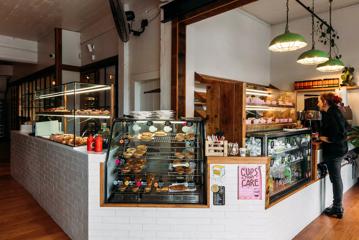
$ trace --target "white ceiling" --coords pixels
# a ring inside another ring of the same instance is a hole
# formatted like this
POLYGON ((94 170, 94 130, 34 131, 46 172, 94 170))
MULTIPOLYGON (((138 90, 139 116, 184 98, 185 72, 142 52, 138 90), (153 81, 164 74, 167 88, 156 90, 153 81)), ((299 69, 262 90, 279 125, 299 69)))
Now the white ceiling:
MULTIPOLYGON (((110 9, 108 4, 108 0, 0 0, 0 35, 6 35, 35 41, 46 35, 56 27, 74 31, 80 31, 84 28, 94 23, 106 15, 110 14, 110 9)), ((259 0, 259 1, 243 6, 242 9, 262 20, 270 24, 275 24, 285 22, 285 0, 259 0)), ((295 19, 304 17, 310 15, 294 0, 290 0, 290 19, 295 19)), ((359 0, 334 0, 333 5, 333 9, 343 8, 354 4, 358 4, 359 0)), ((328 0, 316 0, 316 12, 324 12, 328 11, 328 0)), ((311 5, 311 0, 302 0, 307 6, 311 5)), ((123 0, 124 3, 129 3, 137 0, 123 0)))
POLYGON ((0 0, 0 35, 4 35, 27 39, 30 40, 37 40, 52 31, 56 27, 74 31, 79 31, 85 27, 94 23, 111 12, 107 0, 0 0))
MULTIPOLYGON (((269 24, 276 24, 285 22, 286 16, 286 0, 260 0, 249 4, 240 8, 269 24)), ((294 0, 289 0, 289 19, 291 20, 305 17, 311 15, 305 9, 294 0)), ((332 7, 333 10, 342 8, 353 5, 359 3, 359 0, 333 0, 332 7)), ((324 12, 328 12, 329 8, 329 0, 315 0, 315 12, 320 13, 324 12)), ((301 0, 305 5, 310 6, 312 5, 312 0, 301 0)))

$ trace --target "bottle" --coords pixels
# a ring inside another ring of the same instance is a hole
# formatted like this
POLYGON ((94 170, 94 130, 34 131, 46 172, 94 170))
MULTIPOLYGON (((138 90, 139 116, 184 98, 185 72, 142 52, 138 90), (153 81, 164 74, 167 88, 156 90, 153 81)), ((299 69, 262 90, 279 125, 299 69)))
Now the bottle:
POLYGON ((91 133, 87 139, 87 151, 93 151, 94 138, 93 137, 91 133))
POLYGON ((102 134, 98 134, 95 140, 95 152, 102 152, 103 148, 103 139, 101 135, 102 134))
POLYGON ((101 128, 99 132, 102 136, 103 140, 103 148, 106 149, 108 148, 108 144, 110 135, 109 129, 107 128, 107 124, 105 123, 101 123, 101 128))

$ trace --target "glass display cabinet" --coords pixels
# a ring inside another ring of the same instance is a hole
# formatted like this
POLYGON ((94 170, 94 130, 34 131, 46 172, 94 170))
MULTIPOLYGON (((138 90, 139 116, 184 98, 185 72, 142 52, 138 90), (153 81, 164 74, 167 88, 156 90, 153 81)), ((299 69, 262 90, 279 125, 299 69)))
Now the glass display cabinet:
POLYGON ((121 118, 114 121, 111 132, 110 148, 108 149, 105 166, 105 203, 182 204, 204 204, 206 201, 205 187, 206 177, 206 167, 204 163, 204 128, 203 123, 200 119, 166 120, 121 118))
POLYGON ((295 98, 295 94, 292 92, 287 92, 255 85, 247 84, 246 89, 246 131, 248 132, 265 131, 283 129, 281 128, 293 126, 296 121, 295 98))
POLYGON ((300 187, 311 179, 312 166, 311 153, 311 136, 310 130, 303 130, 299 131, 274 131, 255 133, 247 133, 246 146, 250 156, 271 156, 269 186, 270 202, 272 202, 300 187))
POLYGON ((87 140, 87 136, 96 134, 100 132, 104 133, 109 128, 113 117, 112 115, 114 108, 113 89, 113 85, 102 85, 74 82, 69 83, 42 90, 35 92, 34 99, 34 105, 36 120, 35 135, 46 138, 64 144, 74 147, 77 146, 85 145, 87 140))

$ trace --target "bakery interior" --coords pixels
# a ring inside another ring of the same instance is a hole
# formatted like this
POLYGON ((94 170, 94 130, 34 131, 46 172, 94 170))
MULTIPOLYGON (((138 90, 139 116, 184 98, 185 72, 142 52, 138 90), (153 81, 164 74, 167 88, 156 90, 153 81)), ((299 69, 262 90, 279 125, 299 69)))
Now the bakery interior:
POLYGON ((333 92, 343 100, 340 109, 351 128, 348 153, 341 164, 345 192, 356 185, 358 178, 358 154, 359 110, 355 103, 359 100, 358 49, 359 36, 353 24, 358 21, 359 0, 227 0, 223 1, 203 0, 194 2, 189 0, 118 0, 38 1, 31 3, 15 0, 4 0, 0 5, 0 153, 1 166, 10 166, 9 173, 37 202, 70 239, 214 239, 293 239, 329 205, 332 196, 330 182, 324 162, 319 135, 321 124, 321 114, 317 105, 320 94, 333 92))

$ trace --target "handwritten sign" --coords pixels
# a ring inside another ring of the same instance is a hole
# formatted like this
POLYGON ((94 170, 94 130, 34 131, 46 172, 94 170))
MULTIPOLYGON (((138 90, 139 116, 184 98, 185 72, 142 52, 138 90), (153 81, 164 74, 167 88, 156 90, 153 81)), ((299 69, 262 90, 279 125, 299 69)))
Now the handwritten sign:
POLYGON ((259 166, 238 166, 238 200, 261 200, 262 198, 262 182, 261 167, 259 166))

